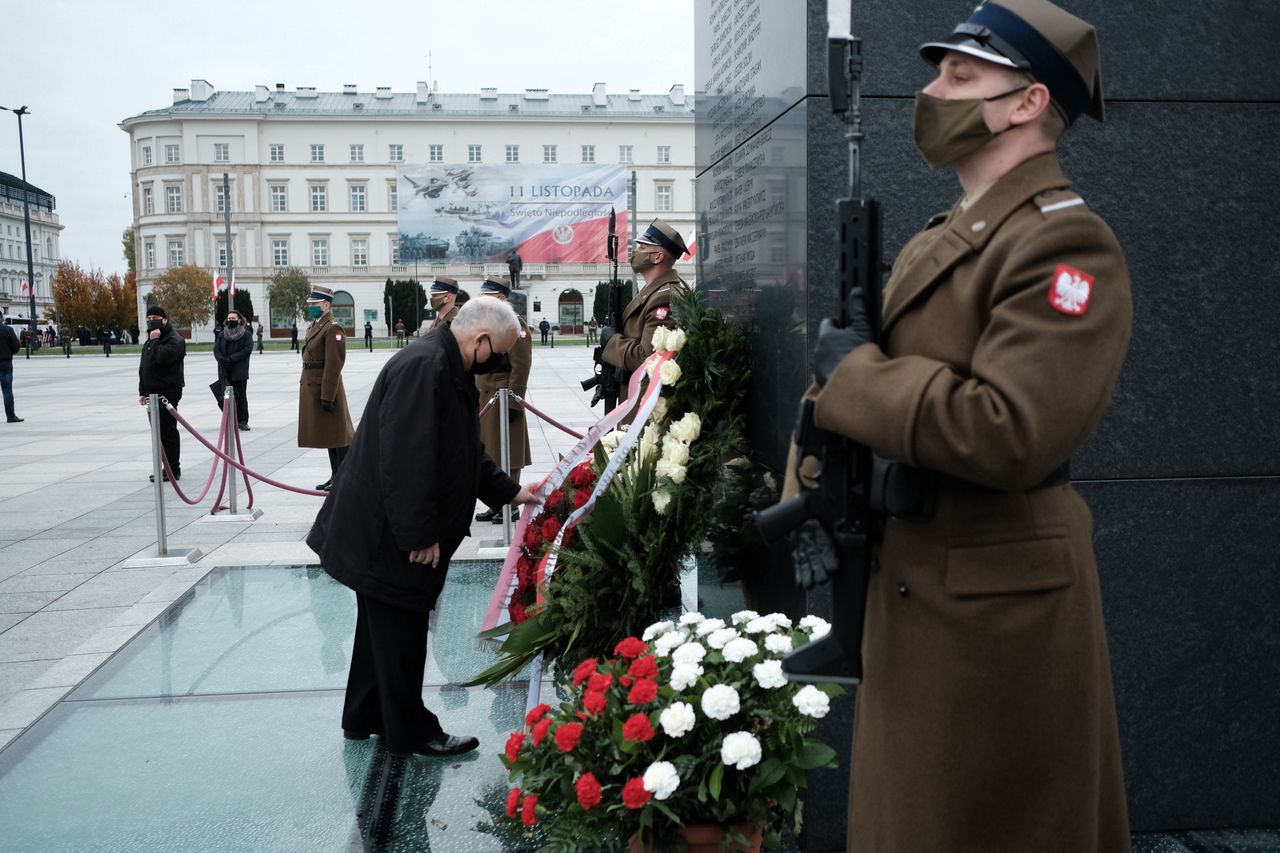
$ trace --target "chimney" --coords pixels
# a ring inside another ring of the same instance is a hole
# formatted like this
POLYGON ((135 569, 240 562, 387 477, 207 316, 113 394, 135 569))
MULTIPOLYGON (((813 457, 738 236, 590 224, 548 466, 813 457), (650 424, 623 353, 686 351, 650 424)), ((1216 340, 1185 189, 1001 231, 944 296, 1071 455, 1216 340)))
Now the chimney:
POLYGON ((263 103, 269 99, 269 89, 264 85, 255 85, 255 94, 254 103, 263 103))
POLYGON ((674 84, 669 91, 669 98, 672 104, 676 106, 681 106, 685 105, 685 93, 683 84, 674 84))
POLYGON ((300 99, 305 98, 313 99, 318 97, 316 88, 312 86, 297 86, 295 92, 295 97, 300 99))
POLYGON ((190 86, 191 100, 198 102, 206 102, 215 91, 214 87, 207 81, 202 79, 193 79, 190 86))
POLYGON ((428 83, 424 81, 418 81, 415 100, 415 104, 426 104, 430 99, 430 92, 428 83))
POLYGON ((629 89, 628 100, 632 102, 637 102, 641 100, 640 89, 629 89))
POLYGON ((343 94, 348 95, 353 95, 357 94, 357 84, 343 84, 343 94))
POLYGON ((497 100, 497 91, 496 87, 482 87, 480 91, 480 100, 497 100))
POLYGON ((540 88, 526 88, 524 99, 528 101, 534 101, 539 100, 544 101, 549 99, 548 89, 540 88))
POLYGON ((596 82, 593 87, 593 105, 597 107, 602 107, 607 106, 606 84, 603 82, 596 82))
POLYGON ((284 92, 285 88, 285 83, 277 83, 275 85, 277 92, 284 92))
POLYGON ((176 104, 190 99, 190 93, 189 89, 183 88, 175 88, 173 91, 173 102, 176 104))

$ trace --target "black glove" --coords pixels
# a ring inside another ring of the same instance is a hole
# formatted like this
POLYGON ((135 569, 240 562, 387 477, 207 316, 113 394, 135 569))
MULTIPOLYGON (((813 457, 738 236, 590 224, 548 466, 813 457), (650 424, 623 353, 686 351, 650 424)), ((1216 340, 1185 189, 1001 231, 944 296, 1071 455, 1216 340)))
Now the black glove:
POLYGON ((871 340, 871 329, 859 288, 855 288, 850 295, 849 303, 850 317, 848 325, 841 329, 832 318, 824 319, 820 325, 818 342, 814 357, 814 374, 817 385, 823 387, 839 364, 851 351, 871 340))
POLYGON ((605 325, 600 328, 599 343, 601 347, 605 346, 610 338, 616 333, 612 326, 605 325))
POLYGON ((839 567, 835 545, 829 533, 817 519, 810 518, 791 534, 791 543, 796 583, 807 590, 819 584, 825 583, 835 574, 839 567))
POLYGON ((334 401, 325 400, 321 400, 321 407, 326 413, 330 413, 334 411, 336 407, 334 401))

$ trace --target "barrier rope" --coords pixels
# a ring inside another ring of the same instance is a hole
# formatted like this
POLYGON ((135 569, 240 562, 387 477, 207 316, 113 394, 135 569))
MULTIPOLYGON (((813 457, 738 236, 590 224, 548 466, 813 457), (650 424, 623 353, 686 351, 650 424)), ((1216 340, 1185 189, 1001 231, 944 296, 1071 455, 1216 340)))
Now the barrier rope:
MULTIPOLYGON (((205 483, 199 494, 193 498, 187 496, 182 490, 173 474, 169 461, 162 447, 161 456, 163 470, 179 499, 189 505, 197 505, 204 499, 210 490, 219 467, 218 460, 215 459, 205 483)), ((219 428, 218 440, 220 444, 225 440, 229 419, 229 413, 224 411, 219 428)), ((176 409, 162 396, 159 400, 176 416, 176 409)), ((146 406, 149 418, 151 416, 149 399, 146 406)))
POLYGON ((583 433, 577 432, 553 419, 513 392, 509 395, 524 408, 548 423, 575 438, 580 439, 584 437, 583 433))

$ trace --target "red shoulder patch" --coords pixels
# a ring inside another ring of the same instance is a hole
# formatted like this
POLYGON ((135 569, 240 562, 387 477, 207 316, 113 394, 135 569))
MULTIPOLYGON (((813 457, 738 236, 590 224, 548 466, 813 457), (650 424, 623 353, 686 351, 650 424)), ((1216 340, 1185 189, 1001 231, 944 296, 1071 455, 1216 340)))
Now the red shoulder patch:
POLYGON ((665 320, 669 314, 669 310, 666 306, 657 308, 654 312, 654 317, 659 320, 665 320))
POLYGON ((343 335, 341 333, 337 333, 336 335, 335 333, 335 340, 340 341, 344 340, 343 339, 343 335))
POLYGON ((1065 314, 1075 316, 1083 315, 1087 310, 1095 280, 1093 276, 1064 264, 1058 264, 1053 275, 1053 281, 1049 293, 1049 302, 1052 307, 1065 314))

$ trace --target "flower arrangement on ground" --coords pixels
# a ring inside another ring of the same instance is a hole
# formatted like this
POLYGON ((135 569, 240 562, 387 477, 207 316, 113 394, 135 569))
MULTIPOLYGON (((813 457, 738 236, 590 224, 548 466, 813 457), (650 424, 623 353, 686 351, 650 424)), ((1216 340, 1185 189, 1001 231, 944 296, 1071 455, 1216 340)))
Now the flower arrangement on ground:
POLYGON ((671 850, 682 827, 707 823, 736 830, 752 824, 774 837, 787 818, 799 824, 806 770, 835 766, 835 750, 809 737, 842 689, 834 685, 794 685, 783 676, 781 658, 789 651, 826 634, 831 626, 812 615, 794 625, 786 615, 741 611, 726 621, 688 612, 677 622, 663 621, 617 643, 609 659, 585 659, 573 670, 568 699, 555 709, 545 703, 530 710, 522 730, 510 734, 501 758, 513 782, 507 798, 507 817, 530 827, 544 823, 552 849, 580 849, 592 844, 605 850, 634 834, 650 850, 671 850))

